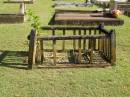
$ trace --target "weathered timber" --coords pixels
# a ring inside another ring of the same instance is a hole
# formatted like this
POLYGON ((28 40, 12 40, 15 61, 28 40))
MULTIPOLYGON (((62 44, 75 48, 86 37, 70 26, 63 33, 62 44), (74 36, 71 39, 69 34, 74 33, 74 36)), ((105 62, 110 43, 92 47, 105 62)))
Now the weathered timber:
POLYGON ((93 47, 94 43, 93 45, 94 42, 91 38, 90 41, 91 44, 90 49, 90 64, 94 63, 93 62, 93 49, 94 51, 93 47))
MULTIPOLYGON (((65 40, 63 40, 62 47, 63 50, 65 50, 65 40)), ((65 34, 65 30, 63 30, 63 36, 65 36, 66 32, 65 34)))
POLYGON ((43 62, 44 58, 44 50, 43 45, 43 41, 41 39, 40 43, 40 47, 41 59, 41 64, 43 62))
MULTIPOLYGON (((56 64, 56 40, 53 40, 53 60, 55 66, 56 64)), ((52 30, 52 35, 55 36, 55 30, 52 30)))
MULTIPOLYGON (((88 49, 92 48, 91 47, 91 40, 88 40, 88 49)), ((93 30, 89 29, 89 37, 91 35, 92 31, 93 30)))
MULTIPOLYGON (((83 42, 83 48, 85 51, 86 47, 86 39, 84 39, 83 42)), ((84 33, 84 36, 87 34, 85 29, 84 31, 83 29, 84 33)))
POLYGON ((49 69, 51 68, 54 69, 52 68, 56 69, 60 68, 58 69, 63 68, 88 68, 92 67, 96 68, 94 67, 100 68, 104 68, 112 65, 108 63, 106 64, 86 64, 88 65, 84 64, 73 65, 71 64, 58 64, 55 66, 47 66, 41 65, 37 68, 49 68, 49 69))
MULTIPOLYGON (((81 49, 81 39, 79 39, 78 42, 78 47, 79 51, 78 54, 79 52, 78 58, 78 62, 81 63, 81 56, 82 58, 81 49)), ((80 29, 78 34, 79 34, 80 37, 81 35, 81 31, 80 29)))
POLYGON ((35 58, 36 54, 36 48, 37 42, 36 44, 37 39, 36 30, 32 29, 34 30, 31 30, 29 44, 29 51, 28 60, 29 68, 33 68, 33 66, 34 66, 36 61, 35 60, 36 56, 35 58))
POLYGON ((40 28, 43 30, 91 30, 98 29, 98 27, 79 27, 77 26, 78 27, 71 26, 73 27, 65 26, 67 27, 63 26, 64 27, 56 26, 51 26, 53 27, 49 26, 45 26, 40 28))
POLYGON ((93 39, 98 38, 96 39, 101 38, 106 38, 108 36, 102 35, 94 35, 96 36, 90 35, 73 35, 75 36, 71 35, 73 36, 46 36, 48 37, 42 36, 38 36, 38 40, 42 40, 46 41, 51 40, 70 40, 83 39, 93 39))
MULTIPOLYGON (((76 48, 76 40, 73 40, 73 47, 75 51, 76 48)), ((73 34, 75 37, 76 34, 76 30, 73 30, 73 34)))
POLYGON ((114 65, 115 65, 116 59, 116 35, 114 30, 112 30, 111 33, 111 46, 110 44, 111 48, 111 64, 114 65))

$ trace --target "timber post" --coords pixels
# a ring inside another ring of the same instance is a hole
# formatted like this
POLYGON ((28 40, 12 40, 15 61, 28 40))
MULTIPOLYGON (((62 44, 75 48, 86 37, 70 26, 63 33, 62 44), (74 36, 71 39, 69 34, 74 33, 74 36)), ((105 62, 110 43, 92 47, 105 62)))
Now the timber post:
POLYGON ((116 59, 116 35, 114 30, 111 30, 110 34, 111 36, 110 35, 111 42, 111 46, 110 44, 111 50, 111 60, 110 61, 112 65, 115 65, 116 59))
POLYGON ((30 33, 30 37, 28 38, 30 38, 29 43, 29 49, 28 62, 28 66, 31 70, 33 68, 36 62, 35 63, 36 59, 35 61, 36 51, 36 43, 37 39, 36 30, 32 29, 30 33))
POLYGON ((99 24, 99 26, 97 27, 99 30, 104 29, 104 24, 99 24))

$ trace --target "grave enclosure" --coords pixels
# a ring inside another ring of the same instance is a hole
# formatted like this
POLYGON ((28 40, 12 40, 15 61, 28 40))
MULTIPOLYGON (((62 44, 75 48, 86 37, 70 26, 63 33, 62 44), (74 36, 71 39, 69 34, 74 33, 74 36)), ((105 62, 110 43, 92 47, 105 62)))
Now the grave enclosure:
POLYGON ((71 67, 103 67, 107 66, 114 65, 116 60, 116 40, 115 31, 113 30, 109 30, 111 31, 105 30, 101 25, 98 27, 42 27, 43 33, 47 33, 50 35, 42 35, 38 36, 36 35, 36 31, 34 30, 31 31, 29 41, 29 49, 28 64, 29 68, 38 67, 52 68, 71 67), (48 41, 51 45, 51 48, 49 49, 45 47, 45 43, 46 45, 48 41), (59 43, 60 41, 61 45, 57 44, 58 41, 59 43), (42 65, 36 65, 40 63, 42 65), (71 45, 69 48, 69 44, 71 45))
POLYGON ((52 25, 71 25, 69 26, 73 25, 88 26, 96 26, 100 24, 104 24, 106 26, 112 26, 110 25, 117 26, 122 25, 124 24, 124 20, 114 17, 112 17, 112 16, 109 12, 93 10, 94 11, 90 11, 76 10, 56 10, 54 15, 49 24, 52 25))

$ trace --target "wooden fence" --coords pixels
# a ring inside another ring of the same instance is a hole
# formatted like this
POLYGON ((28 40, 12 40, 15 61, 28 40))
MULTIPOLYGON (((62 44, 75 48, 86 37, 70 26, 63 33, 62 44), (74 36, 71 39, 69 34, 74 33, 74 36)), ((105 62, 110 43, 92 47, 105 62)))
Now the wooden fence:
MULTIPOLYGON (((99 52, 101 57, 105 60, 111 65, 115 64, 116 58, 116 40, 115 31, 113 30, 108 31, 104 29, 104 27, 100 25, 99 27, 61 27, 42 27, 42 29, 44 32, 49 34, 50 31, 51 33, 51 35, 40 35, 38 36, 37 37, 35 29, 31 30, 29 38, 29 51, 28 62, 29 68, 37 67, 36 66, 37 60, 40 60, 41 64, 44 61, 45 53, 48 50, 45 50, 45 41, 47 42, 52 41, 52 49, 49 50, 53 53, 53 61, 54 67, 58 64, 57 59, 57 52, 60 51, 64 52, 68 47, 67 46, 66 41, 68 41, 72 42, 72 46, 71 44, 73 50, 78 52, 78 66, 91 66, 96 66, 94 62, 93 63, 94 56, 94 52, 98 51, 99 52), (89 65, 84 64, 82 61, 83 51, 88 51, 89 55, 89 65), (56 46, 57 41, 61 41, 62 43, 63 44, 57 46, 61 46, 61 48, 60 50, 56 48, 57 44, 56 46), (68 31, 72 31, 73 35, 68 35, 67 33, 68 31), (59 30, 62 33, 59 35, 57 34, 59 30)), ((101 64, 100 62, 99 64, 101 64)))

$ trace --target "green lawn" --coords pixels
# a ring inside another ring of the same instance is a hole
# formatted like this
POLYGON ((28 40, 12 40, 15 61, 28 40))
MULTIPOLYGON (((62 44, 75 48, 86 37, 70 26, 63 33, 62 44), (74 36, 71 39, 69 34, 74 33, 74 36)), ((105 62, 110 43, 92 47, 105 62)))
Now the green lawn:
MULTIPOLYGON (((26 38, 30 31, 30 26, 28 22, 26 22, 22 24, 0 24, 0 51, 4 51, 5 55, 2 61, 2 63, 0 63, 0 97, 130 97, 130 41, 130 19, 126 16, 122 16, 121 18, 125 19, 125 23, 123 26, 115 27, 116 31, 117 39, 117 61, 116 66, 112 67, 104 68, 95 68, 61 69, 42 69, 26 70, 27 65, 26 64, 26 52, 24 55, 24 52, 28 50, 27 42, 26 38)), ((54 9, 51 8, 53 1, 51 0, 35 0, 35 3, 32 5, 28 5, 27 7, 28 9, 32 9, 36 14, 40 16, 43 25, 47 25, 51 17, 52 14, 53 16, 54 9)), ((4 13, 9 12, 9 13, 18 11, 18 6, 16 5, 11 5, 9 6, 6 4, 3 5, 2 0, 0 2, 0 13, 4 13)), ((0 62, 2 58, 1 56, 0 60, 0 62)), ((96 8, 95 6, 92 8, 96 8)), ((111 28, 113 27, 109 27, 107 28, 111 28)))

